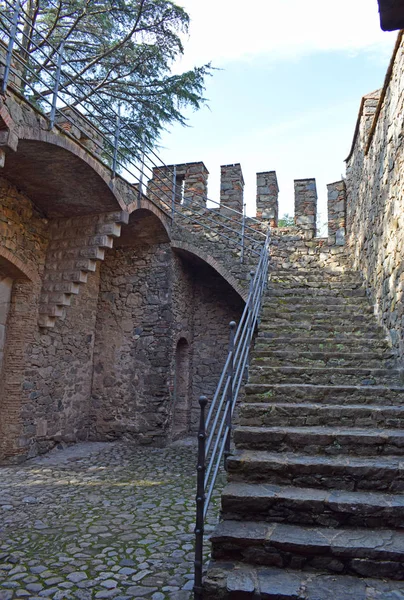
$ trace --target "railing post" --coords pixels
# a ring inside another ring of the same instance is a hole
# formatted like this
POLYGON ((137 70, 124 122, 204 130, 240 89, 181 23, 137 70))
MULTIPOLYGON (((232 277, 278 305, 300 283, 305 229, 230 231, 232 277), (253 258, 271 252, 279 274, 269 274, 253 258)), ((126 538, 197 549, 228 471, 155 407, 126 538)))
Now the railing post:
POLYGON ((144 172, 145 152, 145 148, 146 144, 145 139, 145 135, 143 132, 142 139, 141 161, 141 166, 139 179, 138 190, 138 208, 140 208, 141 204, 141 200, 143 193, 143 184, 144 172))
POLYGON ((50 116, 49 129, 52 130, 54 126, 55 122, 56 108, 57 103, 59 86, 60 82, 61 68, 63 59, 63 55, 65 40, 62 40, 59 47, 58 53, 56 74, 55 75, 55 82, 52 95, 52 103, 50 116))
POLYGON ((175 209, 176 188, 176 174, 177 170, 176 169, 176 165, 174 165, 173 173, 173 177, 172 198, 172 204, 171 211, 173 220, 174 219, 175 209))
POLYGON ((231 434, 232 416, 233 403, 234 399, 233 397, 234 379, 234 342, 236 326, 236 322, 231 321, 229 325, 230 329, 229 344, 229 352, 231 355, 227 375, 229 383, 227 392, 226 405, 226 439, 224 453, 224 460, 226 466, 226 460, 230 453, 231 434))
POLYGON ((244 202, 243 207, 242 221, 241 238, 241 247, 240 262, 242 263, 244 262, 244 258, 245 238, 245 223, 246 213, 245 215, 246 209, 246 205, 244 202))
POLYGON ((196 513, 195 542, 195 559, 194 564, 195 568, 194 579, 194 600, 202 600, 202 581, 203 559, 204 523, 205 487, 205 481, 206 459, 205 455, 206 445, 206 426, 205 409, 207 405, 207 400, 206 396, 200 396, 199 400, 200 408, 200 419, 198 435, 198 452, 197 475, 196 513))
POLYGON ((113 163, 112 166, 112 179, 114 179, 116 175, 117 168, 117 164, 118 148, 121 129, 121 106, 119 103, 118 108, 118 112, 116 118, 116 125, 114 139, 113 163))
POLYGON ((9 74, 10 74, 12 57, 13 49, 17 33, 19 17, 21 8, 20 0, 16 0, 13 16, 12 24, 8 46, 6 55, 6 59, 3 78, 1 91, 4 95, 7 89, 9 74))
MULTIPOLYGON (((252 320, 253 307, 249 305, 249 310, 247 319, 248 323, 248 331, 247 338, 250 339, 251 337, 251 331, 252 325, 251 318, 252 320)), ((248 298, 252 300, 253 286, 255 273, 253 269, 250 271, 249 294, 248 298)), ((249 369, 250 353, 250 349, 248 349, 248 353, 246 362, 245 377, 246 381, 248 378, 249 369)))

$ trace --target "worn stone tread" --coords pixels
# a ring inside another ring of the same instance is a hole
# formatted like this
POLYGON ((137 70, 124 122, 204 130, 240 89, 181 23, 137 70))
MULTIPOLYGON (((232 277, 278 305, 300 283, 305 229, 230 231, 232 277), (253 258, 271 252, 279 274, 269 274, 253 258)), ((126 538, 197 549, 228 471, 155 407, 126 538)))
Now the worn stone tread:
POLYGON ((239 413, 239 425, 254 426, 296 425, 301 426, 338 426, 345 425, 362 427, 367 426, 373 427, 404 428, 404 406, 396 405, 396 406, 364 404, 349 404, 339 405, 335 404, 301 403, 290 403, 274 402, 245 403, 240 406, 239 413))
MULTIPOLYGON (((368 338, 361 340, 357 338, 346 338, 341 344, 348 347, 369 346, 372 351, 376 348, 391 350, 386 339, 378 337, 372 338, 368 338)), ((259 331, 256 341, 255 347, 262 346, 266 348, 269 348, 276 344, 280 345, 284 348, 291 344, 290 336, 279 335, 281 336, 268 335, 268 332, 259 331)), ((320 336, 308 336, 302 335, 293 337, 293 346, 295 349, 298 344, 304 345, 309 344, 311 346, 316 344, 325 349, 329 343, 334 349, 336 342, 334 337, 320 336)))
POLYGON ((244 563, 212 560, 210 564, 208 573, 205 581, 204 600, 229 600, 237 598, 253 598, 259 600, 404 600, 404 582, 399 582, 392 580, 381 580, 370 578, 362 578, 345 575, 336 576, 316 571, 300 571, 275 567, 257 567, 244 563))
POLYGON ((404 494, 389 494, 372 491, 350 491, 334 489, 318 489, 290 486, 282 486, 271 483, 261 483, 229 482, 222 493, 222 515, 223 519, 268 520, 274 522, 280 522, 328 525, 332 527, 338 527, 342 525, 375 527, 399 527, 404 521, 404 494))
POLYGON ((211 537, 213 559, 234 560, 250 563, 273 565, 287 568, 294 564, 300 568, 319 568, 336 572, 364 575, 371 573, 375 576, 385 576, 397 580, 404 580, 404 532, 390 529, 379 529, 375 531, 364 528, 341 528, 317 527, 278 523, 267 523, 263 521, 245 521, 225 520, 220 522, 211 537))
POLYGON ((259 427, 239 426, 234 429, 234 436, 236 447, 241 448, 287 451, 297 450, 309 454, 325 453, 330 454, 346 454, 375 456, 383 454, 391 454, 404 455, 404 430, 369 428, 307 427, 259 427))
POLYGON ((315 402, 321 404, 374 404, 378 403, 382 405, 402 404, 404 399, 404 388, 396 385, 386 386, 331 385, 295 384, 289 384, 262 383, 256 384, 248 383, 245 387, 245 402, 270 402, 279 401, 283 403, 292 403, 306 401, 311 403, 315 402))
POLYGON ((375 385, 383 383, 401 385, 403 374, 402 370, 398 369, 367 368, 361 367, 331 367, 299 366, 276 366, 262 365, 256 360, 252 362, 249 373, 249 381, 252 383, 259 383, 263 380, 290 383, 308 383, 333 384, 342 384, 345 382, 364 386, 375 385))
POLYGON ((345 483, 347 489, 387 489, 391 486, 402 492, 404 491, 404 460, 402 456, 372 457, 361 458, 349 456, 316 456, 294 453, 285 453, 269 452, 261 450, 238 450, 227 459, 228 481, 246 481, 263 482, 268 481, 285 485, 299 483, 308 487, 335 488, 345 483))
MULTIPOLYGON (((277 358, 286 360, 303 361, 308 358, 313 361, 318 360, 345 360, 354 361, 358 360, 369 361, 382 361, 395 357, 393 352, 380 351, 378 352, 372 351, 358 352, 336 351, 323 350, 308 352, 310 351, 303 351, 299 352, 295 351, 268 348, 266 349, 255 349, 251 354, 251 359, 254 360, 262 358, 269 360, 262 363, 270 362, 269 359, 277 358)), ((338 364, 333 366, 339 366, 338 364)))

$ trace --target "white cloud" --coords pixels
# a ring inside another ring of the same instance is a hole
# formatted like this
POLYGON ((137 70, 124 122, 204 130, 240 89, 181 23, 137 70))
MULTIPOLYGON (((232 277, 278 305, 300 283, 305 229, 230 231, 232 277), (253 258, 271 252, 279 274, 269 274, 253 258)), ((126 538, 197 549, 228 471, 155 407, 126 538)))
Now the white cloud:
POLYGON ((217 66, 222 66, 231 61, 240 60, 248 60, 259 56, 268 61, 296 58, 315 52, 339 50, 356 52, 365 49, 373 51, 376 55, 380 52, 387 53, 391 52, 392 40, 396 34, 382 33, 379 23, 377 0, 339 0, 335 3, 328 0, 251 0, 247 2, 239 0, 177 0, 191 16, 190 38, 185 41, 185 55, 176 68, 185 69, 211 60, 217 66))

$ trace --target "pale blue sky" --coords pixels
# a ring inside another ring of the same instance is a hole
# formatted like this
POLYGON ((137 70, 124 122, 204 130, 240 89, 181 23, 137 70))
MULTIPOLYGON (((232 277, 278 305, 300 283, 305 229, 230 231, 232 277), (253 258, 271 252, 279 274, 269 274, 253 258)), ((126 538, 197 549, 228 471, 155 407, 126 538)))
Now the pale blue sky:
POLYGON ((248 4, 225 0, 184 0, 180 2, 192 16, 190 36, 183 61, 175 67, 179 70, 211 60, 218 69, 207 81, 206 95, 210 105, 195 113, 188 113, 189 127, 174 126, 162 137, 160 155, 167 164, 203 160, 209 171, 209 197, 219 201, 220 165, 240 162, 246 183, 245 192, 248 213, 252 214, 255 198, 255 174, 260 171, 277 170, 280 189, 280 213, 293 213, 293 178, 316 177, 321 211, 320 222, 326 221, 326 184, 339 179, 345 172, 344 160, 349 152, 361 97, 368 92, 381 87, 397 34, 380 31, 376 0, 340 0, 337 9, 322 0, 250 0, 248 4), (242 6, 250 7, 247 15, 242 11, 242 6))

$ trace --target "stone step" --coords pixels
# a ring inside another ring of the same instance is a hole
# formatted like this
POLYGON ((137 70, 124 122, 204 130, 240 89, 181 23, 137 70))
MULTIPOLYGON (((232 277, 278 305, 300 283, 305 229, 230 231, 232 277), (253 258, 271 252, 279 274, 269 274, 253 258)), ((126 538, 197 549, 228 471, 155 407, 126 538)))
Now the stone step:
POLYGON ((43 292, 61 292, 67 294, 72 294, 76 295, 79 293, 80 285, 76 283, 72 282, 49 282, 44 281, 42 288, 43 292))
POLYGON ((300 270, 293 272, 290 270, 275 270, 269 272, 269 281, 273 283, 284 285, 305 285, 320 284, 321 286, 325 286, 329 284, 352 284, 363 285, 363 277, 356 271, 333 272, 322 269, 316 269, 314 268, 310 270, 300 270))
MULTIPOLYGON (((74 237, 65 239, 55 240, 50 241, 49 246, 50 251, 56 250, 56 251, 64 249, 63 250, 71 248, 73 249, 78 248, 83 248, 87 246, 91 247, 95 246, 101 248, 113 248, 113 236, 110 235, 98 234, 95 235, 91 235, 88 237, 80 237, 76 238, 74 237)), ((53 258, 52 254, 50 258, 53 258)))
POLYGON ((274 336, 272 332, 259 332, 255 342, 255 351, 269 351, 277 349, 284 351, 296 353, 305 352, 315 353, 322 352, 344 352, 355 353, 372 352, 376 350, 391 355, 392 351, 386 339, 380 337, 360 338, 362 339, 354 338, 339 339, 327 337, 292 337, 280 337, 274 336))
POLYGON ((340 290, 351 290, 364 289, 363 284, 363 280, 359 279, 352 280, 348 279, 342 279, 333 281, 321 280, 305 280, 307 279, 294 280, 293 278, 275 279, 271 277, 268 282, 267 290, 270 294, 270 289, 284 290, 300 290, 300 292, 306 291, 315 293, 316 291, 325 292, 331 294, 340 290))
POLYGON ((282 366, 335 367, 361 367, 390 369, 395 367, 397 361, 395 356, 392 351, 388 352, 351 352, 306 352, 266 349, 268 350, 254 350, 251 354, 251 359, 250 364, 260 366, 282 366))
POLYGON ((300 384, 291 385, 289 384, 253 384, 249 383, 245 385, 245 402, 263 402, 300 403, 304 402, 324 404, 335 404, 340 405, 351 404, 394 405, 402 405, 404 402, 404 388, 395 386, 332 386, 300 384))
POLYGON ((56 271, 73 271, 78 270, 88 272, 96 272, 97 261, 92 259, 86 258, 73 258, 69 260, 55 260, 52 262, 50 261, 46 263, 46 268, 47 272, 56 271))
POLYGON ((307 297, 323 297, 325 302, 327 297, 341 297, 345 298, 360 297, 366 297, 366 291, 364 287, 349 287, 344 285, 343 287, 330 288, 298 287, 286 287, 276 286, 268 284, 266 292, 266 295, 275 297, 279 296, 283 297, 290 296, 300 296, 304 294, 307 297))
POLYGON ((114 237, 119 237, 121 234, 121 224, 112 222, 107 222, 105 223, 99 223, 96 227, 96 233, 99 234, 106 235, 114 237))
POLYGON ((55 327, 56 317, 42 314, 40 314, 38 318, 38 323, 39 327, 47 328, 51 328, 55 327))
POLYGON ((66 311, 63 305, 53 304, 42 304, 40 305, 39 306, 39 314, 43 315, 47 315, 50 317, 64 317, 66 313, 66 311))
POLYGON ((357 456, 378 456, 395 455, 404 456, 404 431, 395 429, 346 428, 328 427, 259 427, 237 426, 234 430, 234 441, 237 448, 244 449, 252 449, 282 452, 297 452, 307 454, 323 454, 331 456, 343 454, 357 456))
POLYGON ((47 304, 55 304, 61 306, 70 306, 72 294, 68 293, 54 292, 48 293, 42 293, 40 297, 40 304, 44 305, 47 304))
POLYGON ((253 450, 237 450, 234 454, 229 456, 227 460, 228 481, 242 481, 254 483, 270 482, 279 485, 289 485, 325 489, 361 490, 365 491, 404 492, 404 464, 403 457, 396 456, 369 458, 359 458, 347 456, 313 456, 295 453, 291 454, 253 450))
POLYGON ((356 314, 347 310, 341 311, 330 316, 330 313, 317 311, 310 313, 303 311, 287 312, 281 311, 272 312, 268 311, 264 307, 261 317, 261 324, 265 327, 266 322, 281 327, 284 325, 297 324, 301 326, 304 324, 312 325, 316 324, 329 323, 333 325, 345 325, 348 329, 352 324, 367 325, 375 324, 375 318, 373 314, 367 313, 363 314, 359 313, 356 314))
POLYGON ((264 322, 259 325, 259 337, 274 337, 287 336, 294 338, 306 337, 311 335, 316 338, 321 337, 332 338, 336 340, 345 340, 351 338, 356 338, 360 340, 379 337, 381 339, 385 339, 385 334, 382 328, 375 323, 367 325, 351 323, 343 324, 333 324, 329 319, 320 324, 312 324, 309 322, 282 324, 278 324, 270 322, 264 322))
MULTIPOLYGON (((404 582, 384 579, 364 578, 357 576, 325 573, 318 570, 308 571, 301 571, 294 569, 283 569, 276 566, 253 566, 243 562, 211 560, 204 582, 203 591, 204 600, 240 600, 249 598, 257 600, 402 600, 404 596, 404 582)), ((338 559, 333 563, 332 559, 326 558, 331 572, 333 564, 338 566, 338 559)), ((361 558, 355 560, 355 568, 360 571, 361 558)), ((290 562, 302 562, 293 558, 290 562)), ((374 576, 370 567, 369 572, 374 576)), ((367 568, 370 561, 366 561, 367 568)))
POLYGON ((44 276, 44 280, 48 282, 62 282, 64 281, 78 283, 86 283, 88 277, 87 272, 81 270, 65 271, 50 271, 47 269, 44 276))
POLYGON ((295 306, 304 309, 309 308, 325 310, 333 309, 339 307, 351 307, 356 310, 363 308, 373 310, 367 297, 360 296, 356 297, 330 296, 325 305, 324 299, 320 296, 306 295, 298 294, 294 296, 290 294, 284 296, 280 295, 274 296, 265 292, 263 299, 263 307, 273 307, 277 310, 281 307, 285 307, 286 310, 295 306))
POLYGON ((77 260, 88 259, 93 261, 104 260, 105 254, 105 249, 95 246, 82 246, 80 247, 76 247, 53 250, 48 250, 47 255, 47 260, 52 264, 56 263, 61 264, 67 260, 77 260))
POLYGON ((388 428, 404 428, 404 406, 354 405, 331 405, 305 402, 292 404, 288 403, 262 403, 242 403, 239 408, 239 424, 243 426, 270 426, 305 426, 326 426, 388 428))
MULTIPOLYGON (((211 537, 213 560, 227 560, 286 568, 290 567, 300 569, 319 569, 331 572, 366 576, 371 575, 377 578, 404 579, 404 532, 378 528, 375 532, 360 528, 338 529, 258 522, 245 522, 225 520, 220 523, 211 537)), ((335 596, 326 596, 323 600, 330 600, 335 596)))
POLYGON ((376 491, 352 491, 333 489, 318 489, 277 485, 272 483, 229 482, 222 492, 222 518, 227 520, 261 521, 308 525, 318 525, 333 528, 345 527, 390 528, 401 527, 404 521, 404 494, 392 494, 376 491))
POLYGON ((256 360, 251 365, 249 372, 249 382, 252 384, 267 383, 310 384, 333 385, 357 385, 362 386, 381 385, 385 384, 390 385, 402 385, 403 371, 396 369, 356 368, 348 367, 322 367, 324 368, 290 366, 280 367, 259 366, 256 360))
POLYGON ((374 313, 373 308, 366 300, 361 303, 354 304, 348 302, 344 304, 340 303, 324 304, 324 301, 320 304, 309 302, 305 303, 301 302, 293 302, 289 300, 281 303, 271 302, 264 302, 262 310, 262 318, 265 319, 273 317, 284 318, 288 318, 295 315, 302 314, 306 318, 310 318, 319 314, 327 315, 330 318, 338 318, 344 316, 351 316, 368 315, 374 317, 374 313))

